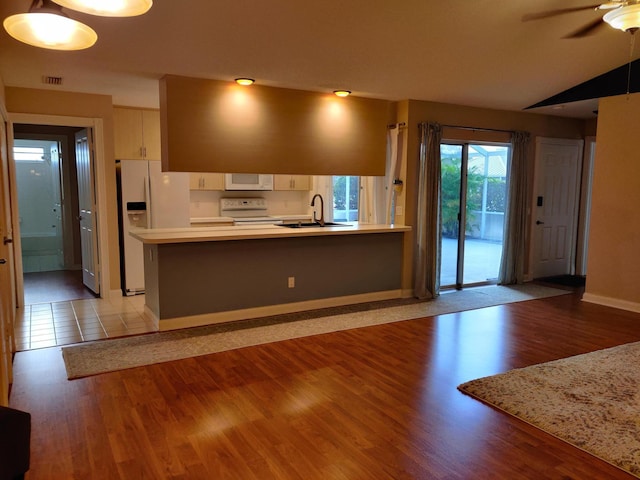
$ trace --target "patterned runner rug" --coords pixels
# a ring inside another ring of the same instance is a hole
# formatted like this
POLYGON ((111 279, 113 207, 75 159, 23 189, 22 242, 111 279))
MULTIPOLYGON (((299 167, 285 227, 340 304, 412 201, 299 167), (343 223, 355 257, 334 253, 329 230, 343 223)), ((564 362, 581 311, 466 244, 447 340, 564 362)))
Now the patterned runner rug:
POLYGON ((640 478, 640 370, 640 342, 638 342, 510 371, 503 374, 482 378, 465 383, 458 387, 462 392, 516 417, 609 463, 640 478))
POLYGON ((419 318, 514 302, 567 294, 572 292, 533 284, 514 286, 496 286, 482 287, 442 294, 436 300, 422 301, 407 299, 396 302, 376 302, 295 314, 282 315, 172 331, 86 343, 62 348, 68 378, 73 379, 102 373, 214 353, 239 348, 296 338, 419 318))

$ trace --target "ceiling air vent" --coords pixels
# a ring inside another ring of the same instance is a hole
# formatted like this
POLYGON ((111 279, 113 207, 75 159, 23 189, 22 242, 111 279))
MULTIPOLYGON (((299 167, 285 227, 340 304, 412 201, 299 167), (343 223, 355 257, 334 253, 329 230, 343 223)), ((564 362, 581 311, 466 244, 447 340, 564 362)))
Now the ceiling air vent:
POLYGON ((53 85, 62 85, 63 81, 63 77, 53 76, 44 76, 43 75, 42 80, 44 84, 53 85))

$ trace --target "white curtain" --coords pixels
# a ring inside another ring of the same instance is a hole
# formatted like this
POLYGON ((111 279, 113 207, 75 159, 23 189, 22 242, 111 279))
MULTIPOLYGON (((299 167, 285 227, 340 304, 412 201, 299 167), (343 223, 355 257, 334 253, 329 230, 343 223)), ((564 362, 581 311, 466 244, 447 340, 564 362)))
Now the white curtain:
POLYGON ((414 258, 414 296, 421 299, 435 298, 439 295, 440 285, 440 251, 441 229, 441 167, 440 146, 442 134, 441 126, 436 123, 421 123, 420 128, 420 156, 419 161, 417 211, 415 231, 416 235, 414 258))
POLYGON ((399 150, 399 129, 397 125, 387 130, 387 149, 385 175, 384 177, 376 176, 360 177, 360 184, 359 215, 359 221, 368 223, 383 224, 392 224, 394 216, 395 194, 393 182, 398 177, 398 173, 401 165, 398 160, 399 150))
POLYGON ((511 139, 512 149, 511 159, 508 166, 507 181, 507 202, 505 216, 504 235, 502 257, 498 281, 501 284, 519 284, 524 282, 525 249, 527 220, 527 206, 529 178, 528 147, 530 136, 529 132, 514 132, 511 139))

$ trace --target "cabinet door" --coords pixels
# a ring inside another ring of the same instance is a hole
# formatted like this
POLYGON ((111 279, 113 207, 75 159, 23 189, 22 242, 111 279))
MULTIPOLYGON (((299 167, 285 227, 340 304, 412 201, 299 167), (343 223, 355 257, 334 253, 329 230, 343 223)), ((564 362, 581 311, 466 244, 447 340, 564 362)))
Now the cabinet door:
POLYGON ((293 190, 311 190, 311 176, 305 175, 292 175, 292 182, 293 190))
POLYGON ((134 109, 118 108, 114 108, 114 146, 116 159, 143 159, 142 117, 142 111, 134 109))
POLYGON ((311 177, 306 175, 274 175, 274 190, 310 190, 311 186, 311 177))
POLYGON ((203 185, 202 177, 200 173, 190 173, 189 184, 189 189, 192 190, 201 190, 203 185))
POLYGON ((142 130, 142 145, 144 148, 145 158, 151 160, 161 160, 160 116, 160 112, 155 110, 143 110, 141 115, 142 117, 142 122, 141 126, 142 130))
POLYGON ((203 181, 205 190, 224 190, 224 174, 218 173, 202 173, 203 181))
POLYGON ((190 173, 190 190, 224 190, 224 174, 216 173, 190 173))

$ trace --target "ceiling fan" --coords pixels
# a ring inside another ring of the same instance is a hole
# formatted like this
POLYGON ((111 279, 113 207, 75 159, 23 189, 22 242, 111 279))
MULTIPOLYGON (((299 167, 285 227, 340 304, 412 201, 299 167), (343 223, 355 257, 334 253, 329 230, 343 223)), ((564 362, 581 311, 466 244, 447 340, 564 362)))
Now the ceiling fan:
POLYGON ((601 18, 600 16, 577 30, 563 37, 564 38, 581 38, 595 33, 604 26, 609 25, 614 28, 633 33, 640 27, 640 0, 612 0, 607 2, 579 7, 565 8, 556 9, 537 13, 527 14, 522 17, 522 21, 527 21, 543 19, 565 14, 589 10, 606 12, 601 18))

